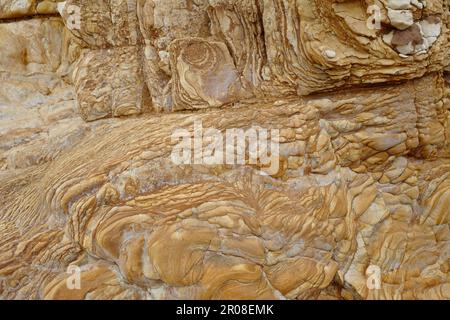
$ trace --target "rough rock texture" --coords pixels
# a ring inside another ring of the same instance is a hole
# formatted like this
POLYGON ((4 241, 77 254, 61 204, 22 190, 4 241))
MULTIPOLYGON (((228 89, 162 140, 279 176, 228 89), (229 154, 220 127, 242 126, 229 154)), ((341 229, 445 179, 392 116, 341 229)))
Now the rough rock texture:
POLYGON ((58 2, 62 2, 64 0, 2 0, 0 3, 0 19, 9 19, 14 18, 27 17, 31 15, 41 15, 58 14, 58 2))
POLYGON ((347 0, 69 0, 57 6, 56 1, 0 1, 0 298, 9 299, 450 299, 450 21, 448 0, 347 0), (191 136, 198 134, 195 123, 202 123, 204 139, 195 149, 207 155, 212 127, 225 135, 226 130, 259 127, 279 131, 279 153, 277 170, 264 175, 265 165, 246 156, 244 165, 173 162, 173 151, 179 143, 172 134, 183 128, 191 136), (75 266, 80 268, 80 288, 67 286, 75 266), (370 285, 374 270, 379 270, 379 288, 370 285))

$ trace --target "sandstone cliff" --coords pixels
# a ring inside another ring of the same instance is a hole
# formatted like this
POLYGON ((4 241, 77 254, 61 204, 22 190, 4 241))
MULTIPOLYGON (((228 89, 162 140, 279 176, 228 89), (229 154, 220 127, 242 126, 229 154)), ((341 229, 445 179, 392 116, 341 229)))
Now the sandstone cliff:
POLYGON ((79 0, 57 1, 41 0, 0 0, 0 298, 9 299, 450 299, 450 0, 79 0), (234 163, 217 151, 227 149, 229 131, 244 140, 243 163, 234 163), (272 162, 264 162, 261 150, 252 150, 251 137, 254 132, 274 142, 267 152, 272 162), (173 155, 183 140, 193 151, 180 160, 173 155))

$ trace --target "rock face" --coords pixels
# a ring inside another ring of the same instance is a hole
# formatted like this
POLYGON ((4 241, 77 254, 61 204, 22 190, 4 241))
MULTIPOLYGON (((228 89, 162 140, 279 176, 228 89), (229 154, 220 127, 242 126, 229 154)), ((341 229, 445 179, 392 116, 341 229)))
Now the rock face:
POLYGON ((0 0, 0 298, 9 299, 450 299, 450 21, 449 0, 338 0, 105 0, 29 1, 0 0))

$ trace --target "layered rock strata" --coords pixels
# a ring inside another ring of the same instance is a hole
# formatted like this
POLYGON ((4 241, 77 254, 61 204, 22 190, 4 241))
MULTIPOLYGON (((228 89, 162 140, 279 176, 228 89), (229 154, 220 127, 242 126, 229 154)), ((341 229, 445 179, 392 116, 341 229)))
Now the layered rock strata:
POLYGON ((220 0, 212 1, 168 0, 24 1, 0 1, 0 236, 0 298, 9 299, 450 299, 450 132, 449 1, 220 0), (268 140, 276 138, 276 149, 270 148, 271 168, 258 157, 253 160, 251 134, 266 132, 268 140), (227 162, 227 155, 216 151, 229 146, 228 132, 245 141, 243 164, 227 162), (186 159, 173 156, 183 140, 194 149, 186 159), (79 277, 79 286, 71 286, 74 275, 79 277))

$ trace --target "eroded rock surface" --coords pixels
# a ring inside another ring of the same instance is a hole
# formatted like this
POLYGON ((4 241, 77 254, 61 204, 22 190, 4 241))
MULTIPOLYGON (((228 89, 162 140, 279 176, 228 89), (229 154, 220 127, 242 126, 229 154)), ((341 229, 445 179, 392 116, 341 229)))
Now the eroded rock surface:
POLYGON ((0 298, 11 299, 450 299, 450 105, 449 2, 445 0, 412 1, 258 0, 122 0, 0 1, 0 298), (270 171, 258 156, 255 162, 250 151, 241 165, 217 161, 226 157, 204 160, 211 151, 211 142, 234 130, 237 139, 251 136, 252 128, 268 129, 270 138, 277 137, 276 171, 270 171), (180 162, 174 161, 174 151, 180 145, 179 132, 187 139, 201 135, 201 140, 187 140, 195 152, 180 162), (80 287, 72 288, 73 270, 79 271, 80 287))

